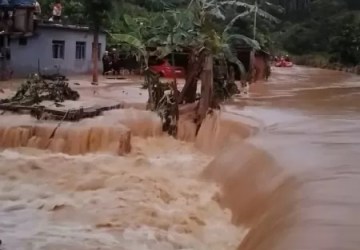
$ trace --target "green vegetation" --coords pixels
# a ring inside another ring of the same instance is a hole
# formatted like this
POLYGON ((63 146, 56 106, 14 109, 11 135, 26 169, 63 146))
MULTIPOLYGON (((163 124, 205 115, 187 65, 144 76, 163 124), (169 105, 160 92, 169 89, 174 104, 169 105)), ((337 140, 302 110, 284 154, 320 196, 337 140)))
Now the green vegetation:
POLYGON ((348 66, 358 65, 360 62, 360 1, 356 0, 315 0, 313 1, 303 1, 308 3, 303 5, 301 9, 292 8, 287 10, 283 18, 283 22, 278 29, 273 35, 279 47, 277 47, 302 58, 305 64, 304 58, 308 58, 308 62, 317 61, 322 57, 321 63, 340 64, 348 66))
MULTIPOLYGON (((274 53, 281 52, 288 53, 297 57, 306 58, 317 61, 321 58, 321 62, 350 66, 359 64, 360 60, 360 0, 354 0, 216 0, 209 1, 205 0, 110 0, 105 1, 91 0, 63 0, 65 20, 73 23, 84 24, 93 24, 93 20, 101 21, 100 26, 112 34, 128 34, 147 46, 162 41, 170 45, 171 40, 169 34, 173 34, 173 47, 188 42, 201 33, 206 35, 202 41, 207 40, 206 37, 226 43, 228 37, 234 34, 256 39, 261 47, 274 53), (205 10, 208 17, 204 19, 203 27, 199 29, 199 13, 203 15, 205 10), (196 4, 199 9, 197 14, 193 11, 196 4), (89 3, 94 4, 95 8, 89 7, 89 3), (193 6, 191 14, 189 6, 193 6), (92 9, 97 11, 92 13, 92 9), (97 19, 98 11, 100 14, 97 19)), ((40 0, 44 15, 51 13, 50 5, 55 0, 40 0)), ((123 49, 132 50, 131 46, 123 46, 123 49)), ((116 43, 116 39, 110 41, 116 43)))
MULTIPOLYGON (((252 66, 246 73, 244 66, 237 57, 235 52, 237 46, 246 46, 253 51, 261 49, 267 50, 275 54, 279 52, 292 54, 303 64, 322 67, 342 65, 351 66, 358 65, 360 61, 360 5, 358 0, 76 0, 64 1, 63 22, 89 25, 94 35, 94 44, 93 55, 97 55, 97 38, 100 30, 105 30, 109 38, 109 44, 135 54, 145 68, 145 85, 149 91, 148 109, 158 112, 163 121, 163 129, 176 136, 176 127, 179 117, 179 105, 184 104, 196 103, 191 120, 199 127, 209 110, 219 108, 219 103, 235 94, 238 90, 235 84, 235 70, 240 72, 242 84, 252 81, 254 71, 252 66), (162 58, 170 55, 174 61, 174 51, 181 51, 188 53, 188 67, 186 71, 186 82, 180 93, 178 90, 175 75, 172 83, 164 85, 160 83, 159 76, 148 69, 149 60, 151 56, 162 58), (197 97, 197 81, 201 79, 201 94, 197 97)), ((54 0, 41 0, 44 13, 51 13, 50 3, 54 0)), ((94 56, 93 82, 97 83, 97 57, 94 56)))

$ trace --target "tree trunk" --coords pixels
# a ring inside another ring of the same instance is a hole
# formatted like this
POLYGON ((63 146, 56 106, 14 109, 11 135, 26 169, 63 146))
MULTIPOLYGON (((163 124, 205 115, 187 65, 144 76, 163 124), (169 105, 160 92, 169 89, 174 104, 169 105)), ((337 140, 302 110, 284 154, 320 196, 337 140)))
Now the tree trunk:
MULTIPOLYGON (((172 64, 173 68, 172 66, 173 81, 175 85, 177 84, 177 80, 175 68, 175 55, 173 49, 174 41, 173 43, 174 31, 172 31, 171 36, 171 45, 172 49, 171 56, 172 64)), ((177 100, 178 102, 178 99, 177 100)))
POLYGON ((255 69, 256 57, 256 50, 254 49, 252 49, 250 53, 250 65, 248 73, 248 84, 250 85, 257 80, 255 78, 255 73, 256 73, 255 71, 256 67, 255 69))
POLYGON ((201 78, 201 96, 198 113, 198 125, 200 125, 203 120, 206 116, 208 109, 212 106, 213 92, 213 59, 212 55, 208 51, 205 58, 204 67, 201 78))
POLYGON ((253 30, 253 39, 256 40, 257 24, 257 17, 258 5, 257 0, 255 0, 255 8, 254 15, 253 30))
POLYGON ((187 69, 186 76, 186 81, 185 85, 182 90, 179 97, 179 104, 182 104, 185 100, 185 103, 191 103, 195 102, 196 98, 197 82, 200 75, 203 69, 204 62, 205 58, 206 55, 205 50, 201 51, 198 56, 196 50, 192 50, 190 56, 187 69))
POLYGON ((93 42, 92 58, 93 62, 92 75, 92 84, 97 85, 98 83, 98 71, 99 73, 98 64, 99 60, 98 55, 99 47, 98 49, 99 41, 99 30, 97 27, 94 31, 93 42))

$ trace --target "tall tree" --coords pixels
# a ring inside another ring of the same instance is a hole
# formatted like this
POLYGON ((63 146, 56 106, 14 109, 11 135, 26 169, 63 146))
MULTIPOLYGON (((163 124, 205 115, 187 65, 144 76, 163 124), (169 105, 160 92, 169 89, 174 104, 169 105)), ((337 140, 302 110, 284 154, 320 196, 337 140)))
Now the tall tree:
POLYGON ((295 11, 285 17, 285 22, 279 26, 280 31, 275 35, 280 47, 293 55, 302 56, 306 55, 306 63, 313 65, 321 64, 336 63, 352 66, 360 64, 360 43, 359 39, 360 15, 360 0, 312 0, 308 6, 310 11, 303 15, 297 15, 302 13, 301 9, 295 11))
POLYGON ((276 6, 271 3, 267 1, 261 0, 253 0, 241 1, 232 0, 228 1, 225 1, 221 2, 221 5, 229 5, 234 6, 241 7, 245 9, 244 11, 236 15, 230 22, 231 26, 227 27, 230 28, 234 25, 237 20, 248 16, 253 16, 253 39, 256 39, 257 27, 257 23, 258 17, 260 17, 266 20, 277 23, 279 22, 279 19, 272 15, 265 10, 268 8, 277 9, 278 11, 282 11, 281 10, 280 6, 276 6))
POLYGON ((92 57, 93 64, 92 75, 92 84, 98 84, 98 75, 99 71, 98 67, 99 57, 98 59, 99 51, 99 33, 104 27, 107 21, 108 13, 112 8, 112 0, 81 0, 84 7, 84 13, 92 30, 93 34, 92 57))

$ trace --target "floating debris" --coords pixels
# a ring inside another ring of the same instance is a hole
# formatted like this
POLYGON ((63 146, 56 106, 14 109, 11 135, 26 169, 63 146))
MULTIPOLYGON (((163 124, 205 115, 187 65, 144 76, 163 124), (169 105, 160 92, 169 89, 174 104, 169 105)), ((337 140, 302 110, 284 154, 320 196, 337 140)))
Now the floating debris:
POLYGON ((47 81, 36 74, 34 74, 25 81, 19 88, 16 93, 12 98, 8 99, 4 99, 0 100, 0 104, 14 104, 28 106, 41 103, 43 101, 53 101, 57 103, 63 102, 66 100, 78 100, 80 96, 78 92, 70 88, 68 82, 62 79, 62 80, 59 79, 55 81, 47 81))

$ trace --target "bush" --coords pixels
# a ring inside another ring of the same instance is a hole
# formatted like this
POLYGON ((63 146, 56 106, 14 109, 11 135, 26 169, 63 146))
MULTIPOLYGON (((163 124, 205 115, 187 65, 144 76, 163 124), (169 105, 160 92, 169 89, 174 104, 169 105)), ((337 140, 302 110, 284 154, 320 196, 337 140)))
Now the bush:
POLYGON ((308 55, 294 56, 293 59, 294 63, 299 65, 303 65, 317 67, 323 68, 328 66, 330 64, 329 60, 331 56, 330 55, 322 54, 306 54, 308 55))

